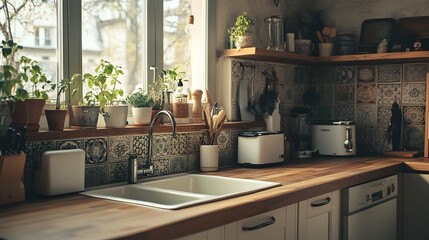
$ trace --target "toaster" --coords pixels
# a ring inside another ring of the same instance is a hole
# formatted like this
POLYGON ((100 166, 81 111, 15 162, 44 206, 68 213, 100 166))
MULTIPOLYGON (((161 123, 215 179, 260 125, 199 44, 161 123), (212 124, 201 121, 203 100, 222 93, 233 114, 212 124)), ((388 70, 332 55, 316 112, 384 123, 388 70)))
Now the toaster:
POLYGON ((260 131, 258 132, 243 132, 239 133, 238 138, 238 163, 251 166, 262 166, 276 164, 284 162, 284 134, 279 131, 260 131))
POLYGON ((354 121, 327 120, 319 121, 313 121, 312 134, 312 148, 317 149, 320 155, 343 156, 356 155, 356 136, 355 125, 354 121))

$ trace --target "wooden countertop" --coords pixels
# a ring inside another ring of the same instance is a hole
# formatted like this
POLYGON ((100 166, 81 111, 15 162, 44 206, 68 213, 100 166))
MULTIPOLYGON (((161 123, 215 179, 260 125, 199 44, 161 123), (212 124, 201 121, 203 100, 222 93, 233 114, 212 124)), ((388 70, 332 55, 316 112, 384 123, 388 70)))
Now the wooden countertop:
POLYGON ((330 158, 295 160, 280 166, 259 169, 239 168, 229 169, 209 174, 233 177, 279 182, 282 186, 259 192, 239 197, 177 210, 165 210, 116 202, 107 200, 92 198, 77 194, 51 198, 34 202, 9 205, 0 207, 0 238, 13 239, 102 239, 110 238, 145 239, 170 239, 198 232, 281 207, 328 192, 344 188, 375 179, 405 171, 429 171, 429 160, 424 158, 412 159, 370 157, 362 158, 330 158))

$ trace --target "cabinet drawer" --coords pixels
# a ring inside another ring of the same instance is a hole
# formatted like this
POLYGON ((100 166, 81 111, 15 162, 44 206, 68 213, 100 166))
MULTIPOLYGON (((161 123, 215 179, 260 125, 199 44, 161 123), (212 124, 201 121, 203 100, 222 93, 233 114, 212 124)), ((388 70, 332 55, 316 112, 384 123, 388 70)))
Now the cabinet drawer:
POLYGON ((271 240, 281 239, 285 239, 286 217, 286 207, 278 209, 264 213, 248 218, 226 225, 225 226, 225 240, 239 240, 266 239, 268 235, 271 240))
POLYGON ((329 212, 332 209, 333 195, 332 192, 328 193, 311 198, 303 202, 307 205, 303 206, 307 208, 307 217, 311 218, 312 217, 319 215, 325 212, 329 212))

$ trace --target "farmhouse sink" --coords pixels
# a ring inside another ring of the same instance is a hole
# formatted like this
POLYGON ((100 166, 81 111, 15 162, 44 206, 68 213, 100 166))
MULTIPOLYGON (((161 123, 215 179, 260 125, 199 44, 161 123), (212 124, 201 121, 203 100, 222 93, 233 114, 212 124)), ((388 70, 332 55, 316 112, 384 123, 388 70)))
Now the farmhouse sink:
POLYGON ((280 183, 234 178, 206 175, 191 174, 186 175, 170 177, 163 179, 144 182, 137 184, 132 184, 107 188, 83 192, 81 194, 89 196, 123 202, 143 205, 165 209, 177 209, 234 197, 251 193, 275 187, 280 185, 280 183))

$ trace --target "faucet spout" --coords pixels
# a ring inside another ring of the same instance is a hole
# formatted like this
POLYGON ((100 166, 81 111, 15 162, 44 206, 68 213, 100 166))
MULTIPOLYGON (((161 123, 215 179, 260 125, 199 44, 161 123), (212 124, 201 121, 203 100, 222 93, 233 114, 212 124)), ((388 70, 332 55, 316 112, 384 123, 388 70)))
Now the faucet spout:
POLYGON ((175 119, 173 115, 170 111, 166 110, 160 110, 154 117, 150 124, 148 140, 148 158, 147 163, 145 167, 146 168, 144 172, 146 174, 153 174, 153 164, 152 159, 153 149, 152 151, 153 145, 153 128, 158 118, 162 115, 166 115, 169 119, 171 123, 172 127, 172 134, 175 139, 176 135, 176 123, 175 119))

